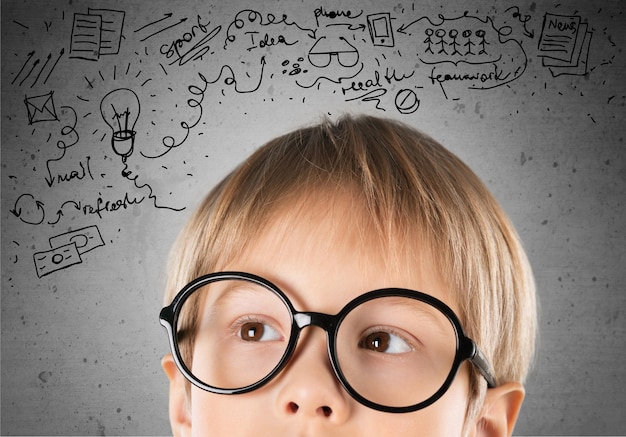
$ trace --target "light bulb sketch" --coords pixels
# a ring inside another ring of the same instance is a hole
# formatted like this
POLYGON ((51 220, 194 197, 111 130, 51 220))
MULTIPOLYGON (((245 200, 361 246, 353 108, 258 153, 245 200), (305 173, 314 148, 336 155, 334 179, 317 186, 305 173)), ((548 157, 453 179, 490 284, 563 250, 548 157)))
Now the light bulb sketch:
POLYGON ((121 157, 124 164, 127 158, 133 153, 136 132, 134 128, 140 113, 140 103, 136 93, 129 89, 123 88, 119 88, 108 93, 102 100, 100 106, 101 113, 104 120, 112 130, 112 138, 111 142, 114 152, 121 157))

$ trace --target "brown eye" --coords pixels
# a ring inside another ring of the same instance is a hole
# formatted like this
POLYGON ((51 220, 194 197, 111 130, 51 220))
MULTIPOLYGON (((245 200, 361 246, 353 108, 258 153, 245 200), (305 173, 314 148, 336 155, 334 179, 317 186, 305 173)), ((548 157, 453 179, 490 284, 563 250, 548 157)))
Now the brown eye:
POLYGON ((362 340, 359 345, 360 347, 378 352, 384 352, 388 350, 390 339, 390 334, 383 332, 376 332, 368 335, 362 340))
POLYGON ((393 354, 400 354, 409 352, 413 350, 413 348, 408 341, 398 334, 395 334, 391 332, 379 331, 369 333, 359 341, 358 346, 363 349, 382 353, 393 354))
POLYGON ((242 339, 246 341, 260 341, 263 336, 264 330, 264 324, 257 322, 248 322, 241 326, 240 334, 242 339))
POLYGON ((274 341, 278 341, 282 340, 282 337, 277 330, 270 325, 262 322, 251 321, 242 323, 238 329, 238 335, 245 341, 255 342, 274 341))

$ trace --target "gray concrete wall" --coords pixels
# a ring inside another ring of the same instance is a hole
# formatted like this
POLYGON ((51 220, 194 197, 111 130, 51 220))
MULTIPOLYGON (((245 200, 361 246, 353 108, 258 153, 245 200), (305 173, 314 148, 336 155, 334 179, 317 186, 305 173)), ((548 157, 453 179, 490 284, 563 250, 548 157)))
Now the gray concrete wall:
POLYGON ((166 380, 159 363, 168 346, 157 318, 161 305, 166 255, 177 231, 204 193, 257 146, 274 136, 330 113, 361 112, 396 118, 428 132, 464 159, 486 182, 514 220, 535 270, 541 307, 539 355, 527 385, 528 394, 516 432, 520 435, 626 434, 624 349, 626 320, 625 195, 626 184, 624 59, 626 12, 622 1, 479 1, 375 2, 347 1, 321 7, 295 2, 128 1, 2 1, 2 170, 2 434, 168 434, 166 380), (131 104, 129 128, 136 132, 132 150, 128 141, 112 146, 112 134, 122 126, 107 126, 100 109, 111 104, 109 99, 131 104))

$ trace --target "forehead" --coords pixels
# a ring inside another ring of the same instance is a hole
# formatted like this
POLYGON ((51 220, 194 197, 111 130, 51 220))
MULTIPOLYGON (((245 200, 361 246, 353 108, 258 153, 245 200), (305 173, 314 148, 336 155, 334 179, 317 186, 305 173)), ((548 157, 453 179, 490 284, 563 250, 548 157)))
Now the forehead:
POLYGON ((424 292, 442 300, 455 309, 427 244, 423 244, 418 231, 401 233, 390 223, 382 225, 375 220, 362 200, 348 190, 335 192, 317 191, 290 201, 285 201, 270 214, 262 226, 255 230, 239 253, 224 266, 222 270, 237 270, 250 272, 266 278, 278 285, 304 310, 335 313, 349 301, 361 294, 374 289, 392 287, 406 288, 424 292))

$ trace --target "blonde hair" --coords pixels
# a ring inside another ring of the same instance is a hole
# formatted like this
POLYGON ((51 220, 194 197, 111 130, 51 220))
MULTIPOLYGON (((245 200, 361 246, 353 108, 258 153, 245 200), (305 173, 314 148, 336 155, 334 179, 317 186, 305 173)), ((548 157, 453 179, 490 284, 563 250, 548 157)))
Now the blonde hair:
MULTIPOLYGON (((274 139, 260 148, 215 187, 204 200, 183 229, 172 252, 165 300, 168 305, 179 289, 195 278, 234 258, 276 214, 280 207, 321 189, 328 196, 349 190, 364 205, 361 223, 373 223, 373 230, 386 249, 406 238, 416 238, 426 244, 452 297, 460 310, 460 317, 467 335, 476 341, 492 364, 498 382, 524 381, 533 356, 536 331, 535 289, 531 269, 519 239, 509 219, 479 178, 457 157, 430 137, 400 122, 369 116, 343 116, 335 122, 325 119, 320 124, 299 129, 274 139)), ((485 393, 485 385, 474 371, 471 380, 472 399, 478 399, 485 393)), ((191 313, 187 321, 193 333, 194 318, 191 313)), ((409 241, 400 245, 405 248, 416 247, 409 241)))

